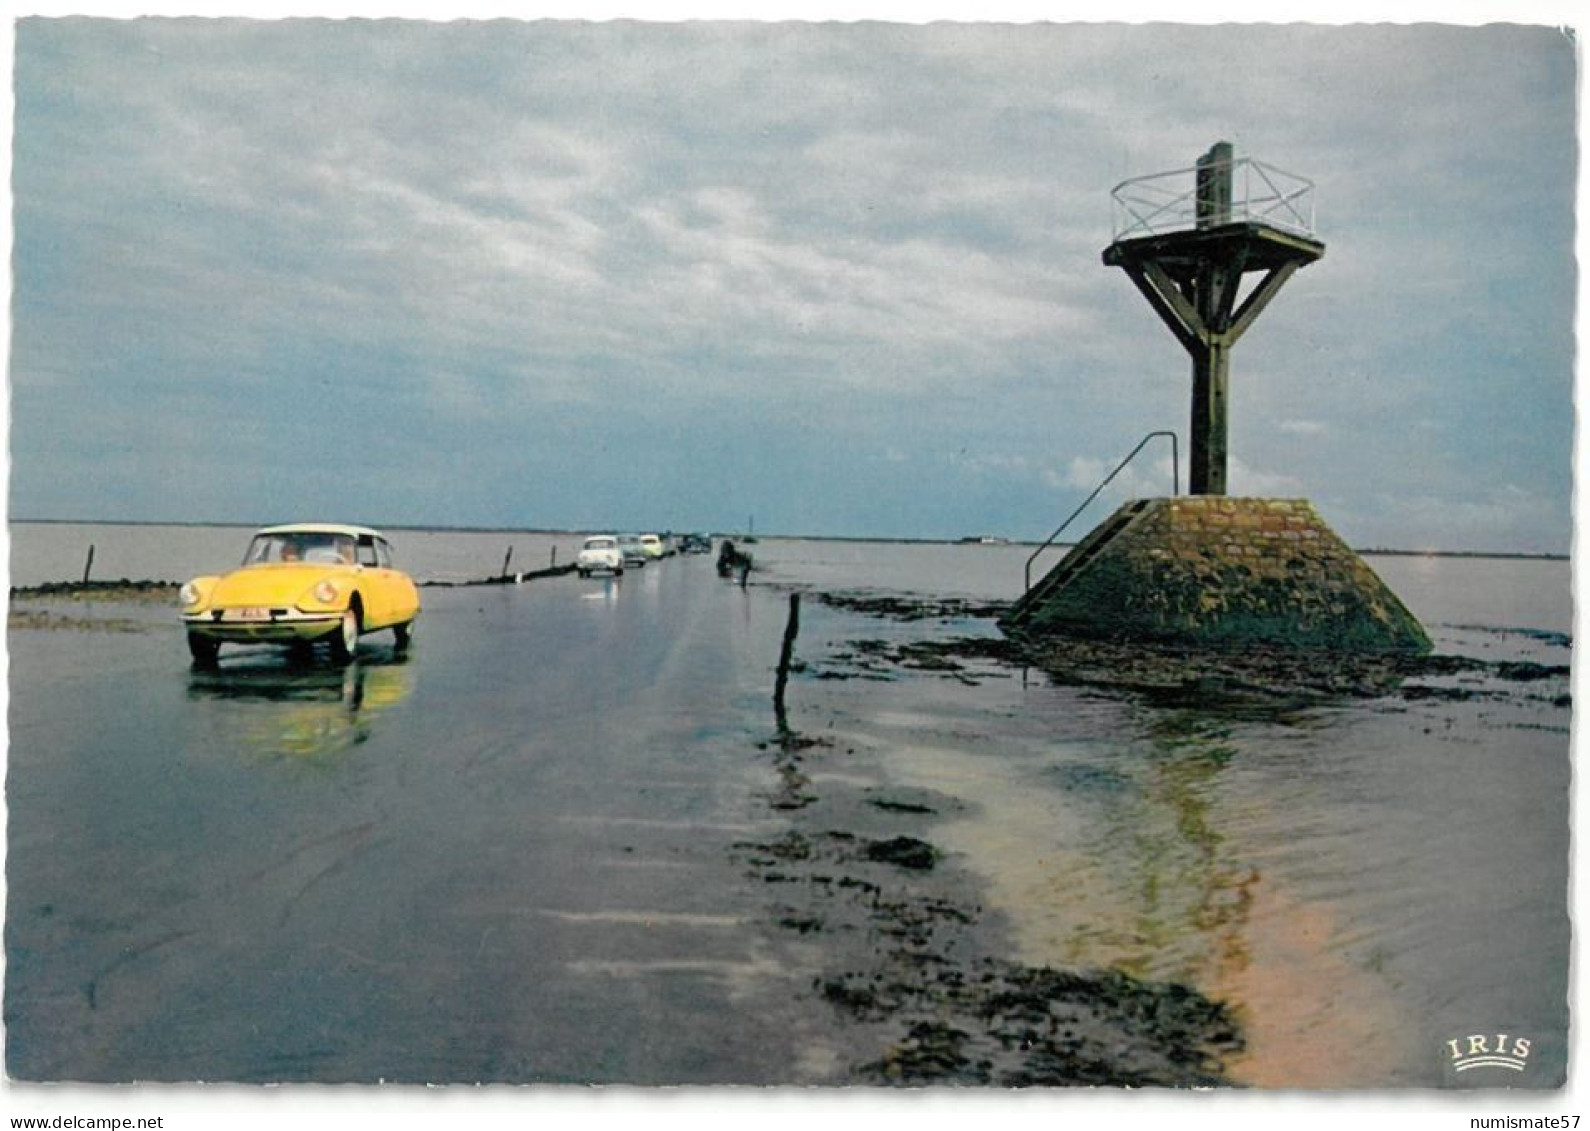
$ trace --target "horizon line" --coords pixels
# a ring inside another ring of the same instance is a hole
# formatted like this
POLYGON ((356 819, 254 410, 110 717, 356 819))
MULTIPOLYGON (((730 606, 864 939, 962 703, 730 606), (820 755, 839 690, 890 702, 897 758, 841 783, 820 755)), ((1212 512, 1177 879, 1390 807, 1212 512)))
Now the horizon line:
MULTIPOLYGON (((765 533, 706 531, 710 535, 723 538, 735 537, 795 541, 860 542, 891 544, 958 545, 973 544, 983 538, 998 537, 1003 545, 1040 546, 1041 540, 985 535, 971 535, 956 537, 920 536, 831 535, 802 533, 765 533)), ((1418 549, 1388 547, 1350 547, 1358 554, 1370 556, 1457 557, 1569 561, 1573 552, 1434 548, 1418 549)), ((22 517, 7 515, 7 523, 54 525, 117 526, 257 529, 270 524, 235 521, 189 520, 97 519, 22 517)), ((373 522, 364 524, 379 529, 434 533, 506 534, 510 533, 580 535, 610 532, 607 528, 587 528, 396 523, 373 522)), ((699 532, 692 529, 668 530, 672 534, 699 532)), ((1075 546, 1076 542, 1056 542, 1055 546, 1075 546)))

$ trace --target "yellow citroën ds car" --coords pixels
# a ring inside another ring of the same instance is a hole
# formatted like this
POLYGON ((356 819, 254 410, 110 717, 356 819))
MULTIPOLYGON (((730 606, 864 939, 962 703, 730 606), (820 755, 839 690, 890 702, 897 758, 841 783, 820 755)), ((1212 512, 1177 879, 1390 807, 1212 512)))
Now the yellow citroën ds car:
POLYGON ((407 648, 419 610, 418 591, 410 577, 393 567, 391 546, 380 532, 361 526, 305 523, 267 527, 254 534, 241 568, 223 575, 198 577, 182 587, 180 599, 191 655, 197 664, 214 664, 222 643, 260 643, 308 646, 324 640, 338 661, 350 659, 360 635, 391 628, 398 649, 407 648))

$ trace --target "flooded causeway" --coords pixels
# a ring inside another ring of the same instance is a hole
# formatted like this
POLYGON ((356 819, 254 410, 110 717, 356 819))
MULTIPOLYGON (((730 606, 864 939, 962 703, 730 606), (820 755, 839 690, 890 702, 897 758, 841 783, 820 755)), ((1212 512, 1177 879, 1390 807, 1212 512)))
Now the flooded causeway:
MULTIPOLYGON (((1298 701, 1176 697, 1060 681, 1004 658, 988 612, 1019 581, 1022 547, 860 545, 764 540, 747 588, 719 580, 709 558, 673 558, 614 580, 553 577, 515 586, 429 588, 412 652, 372 635, 345 668, 259 648, 225 652, 218 670, 191 669, 173 609, 159 600, 15 599, 11 612, 6 1023, 9 1072, 23 1080, 462 1081, 665 1084, 1224 1082, 1279 1088, 1553 1086, 1566 1072, 1569 574, 1564 562, 1373 558, 1455 664, 1407 679, 1387 695, 1298 701), (1530 1037, 1527 1071, 1455 1072, 1445 1043, 1473 1030, 1530 1037), (785 730, 775 725, 772 690, 790 591, 848 595, 804 602, 785 730)), ((394 537, 418 579, 469 572, 445 534, 394 537)), ((195 533, 168 564, 148 545, 124 551, 159 580, 221 565, 195 533)), ((104 562, 147 530, 95 528, 104 562)), ((469 559, 501 564, 504 536, 480 536, 469 559)), ((33 548, 14 527, 22 584, 33 548)), ((551 558, 521 535, 516 560, 551 558)))

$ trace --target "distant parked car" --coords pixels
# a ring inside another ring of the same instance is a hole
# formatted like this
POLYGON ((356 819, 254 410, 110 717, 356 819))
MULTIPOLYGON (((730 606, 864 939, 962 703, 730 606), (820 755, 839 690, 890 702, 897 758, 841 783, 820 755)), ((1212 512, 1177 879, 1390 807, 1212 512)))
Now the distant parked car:
POLYGON ((630 534, 624 534, 617 537, 619 548, 621 552, 623 564, 629 566, 644 567, 650 559, 638 535, 630 534))
POLYGON ((660 535, 653 533, 646 533, 639 536, 640 543, 648 558, 652 560, 657 560, 667 556, 667 547, 660 535))
POLYGON ((686 534, 680 537, 679 546, 679 553, 684 554, 707 554, 711 552, 712 546, 710 538, 701 534, 686 534))
POLYGON ((612 536, 594 536, 586 539, 582 548, 577 555, 576 570, 581 577, 588 577, 595 572, 607 572, 620 577, 624 571, 624 557, 617 538, 612 536))
POLYGON ((391 628, 399 650, 408 646, 419 610, 418 591, 409 576, 394 567, 391 547, 383 535, 368 527, 326 524, 293 524, 263 528, 253 536, 241 567, 226 574, 195 578, 181 588, 180 599, 190 652, 197 665, 214 664, 222 643, 328 644, 334 659, 350 659, 360 635, 391 628))

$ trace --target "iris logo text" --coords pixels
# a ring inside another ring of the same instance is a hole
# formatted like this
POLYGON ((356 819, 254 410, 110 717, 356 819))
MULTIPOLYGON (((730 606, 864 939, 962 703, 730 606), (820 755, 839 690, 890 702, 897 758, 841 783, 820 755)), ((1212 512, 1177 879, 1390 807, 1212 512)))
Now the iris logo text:
POLYGON ((1475 1034, 1445 1041, 1453 1068, 1458 1072, 1481 1068, 1500 1068, 1522 1073, 1525 1069, 1531 1049, 1530 1039, 1502 1033, 1492 1034, 1475 1034))

